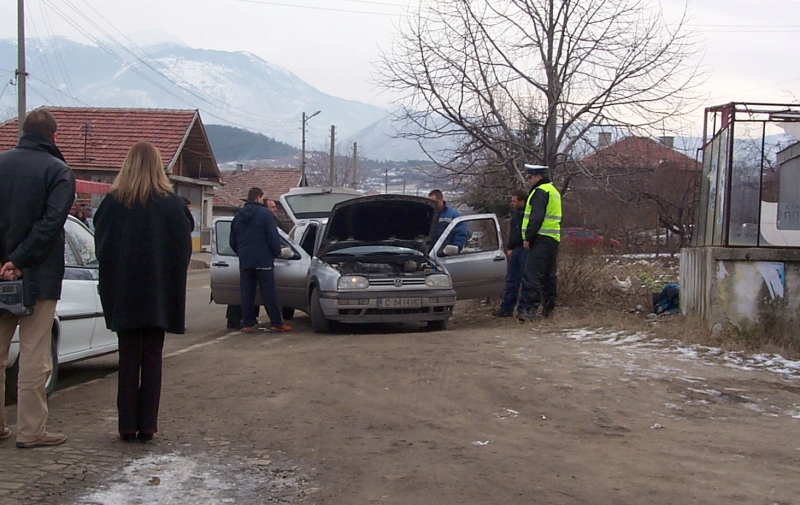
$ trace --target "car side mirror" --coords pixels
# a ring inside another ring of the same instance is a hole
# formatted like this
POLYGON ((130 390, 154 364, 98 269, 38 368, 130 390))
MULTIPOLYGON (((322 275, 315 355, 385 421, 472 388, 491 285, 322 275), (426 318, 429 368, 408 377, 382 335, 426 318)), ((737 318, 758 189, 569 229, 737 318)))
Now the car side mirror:
POLYGON ((446 245, 442 250, 441 255, 444 256, 454 256, 459 254, 459 251, 458 246, 452 245, 446 245))
POLYGON ((289 247, 282 247, 281 249, 280 256, 278 256, 282 259, 292 259, 296 256, 295 255, 294 251, 289 247))

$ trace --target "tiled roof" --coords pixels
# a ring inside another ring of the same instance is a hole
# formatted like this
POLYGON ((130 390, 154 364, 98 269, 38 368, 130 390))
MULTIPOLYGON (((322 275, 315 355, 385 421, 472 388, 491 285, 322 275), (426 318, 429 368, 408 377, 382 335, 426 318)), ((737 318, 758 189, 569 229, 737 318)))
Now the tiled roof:
POLYGON ((214 188, 213 197, 213 208, 241 208, 244 204, 243 199, 235 197, 226 191, 218 187, 214 188))
POLYGON ((247 193, 251 187, 260 187, 268 199, 277 200, 283 194, 300 185, 301 170, 293 168, 253 168, 249 170, 227 176, 223 181, 223 190, 228 194, 236 198, 243 200, 247 198, 247 193))
POLYGON ((657 141, 645 137, 631 136, 625 138, 597 151, 581 160, 584 165, 596 167, 656 168, 666 163, 670 163, 678 169, 699 169, 700 165, 697 161, 657 141))
MULTIPOLYGON (((163 161, 167 167, 174 161, 198 115, 196 110, 106 108, 47 107, 58 123, 57 144, 71 168, 89 170, 118 170, 131 146, 138 141, 149 141, 160 149, 163 161)), ((0 152, 13 147, 18 143, 17 119, 0 124, 0 152)))

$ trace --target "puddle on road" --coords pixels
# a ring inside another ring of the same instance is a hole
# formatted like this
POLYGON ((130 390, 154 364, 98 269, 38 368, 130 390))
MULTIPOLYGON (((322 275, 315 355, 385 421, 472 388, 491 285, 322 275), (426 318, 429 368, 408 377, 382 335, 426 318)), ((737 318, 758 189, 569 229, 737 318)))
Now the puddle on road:
POLYGON ((267 460, 224 460, 207 455, 184 455, 172 453, 159 455, 150 455, 129 461, 126 466, 104 483, 75 501, 73 505, 137 505, 141 504, 180 505, 191 503, 247 504, 262 503, 296 503, 306 496, 317 491, 298 470, 296 466, 282 466, 267 460))

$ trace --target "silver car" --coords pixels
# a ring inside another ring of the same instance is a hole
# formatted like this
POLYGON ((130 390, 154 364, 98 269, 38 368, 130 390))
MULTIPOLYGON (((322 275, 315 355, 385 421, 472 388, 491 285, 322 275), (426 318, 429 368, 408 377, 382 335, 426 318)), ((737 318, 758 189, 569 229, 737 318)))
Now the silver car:
MULTIPOLYGON (((431 330, 445 329, 457 299, 482 298, 503 292, 506 262, 498 220, 493 214, 463 216, 453 221, 432 247, 430 243, 435 206, 428 198, 399 195, 377 195, 346 200, 334 205, 328 221, 309 219, 299 222, 293 239, 281 232, 283 252, 275 262, 275 274, 278 299, 287 319, 297 310, 309 313, 315 332, 330 331, 330 323, 425 322, 431 330), (462 251, 447 242, 454 229, 459 224, 467 228, 469 240, 462 251)), ((238 260, 228 245, 231 218, 219 218, 214 223, 211 276, 212 300, 222 304, 239 304, 238 260)))

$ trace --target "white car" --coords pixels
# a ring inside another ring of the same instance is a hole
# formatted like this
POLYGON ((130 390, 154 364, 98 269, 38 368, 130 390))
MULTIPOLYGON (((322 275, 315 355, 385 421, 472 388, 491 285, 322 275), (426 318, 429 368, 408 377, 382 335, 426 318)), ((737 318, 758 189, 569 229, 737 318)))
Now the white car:
MULTIPOLYGON (((107 329, 98 291, 98 266, 95 251, 94 237, 91 231, 76 218, 69 216, 64 226, 66 239, 65 250, 65 271, 60 301, 58 301, 52 327, 52 348, 51 355, 53 370, 47 384, 47 394, 54 392, 57 380, 59 364, 85 359, 116 352, 119 348, 116 334, 107 329)), ((12 340, 6 372, 6 402, 10 403, 16 400, 19 347, 19 334, 18 329, 12 340)))

